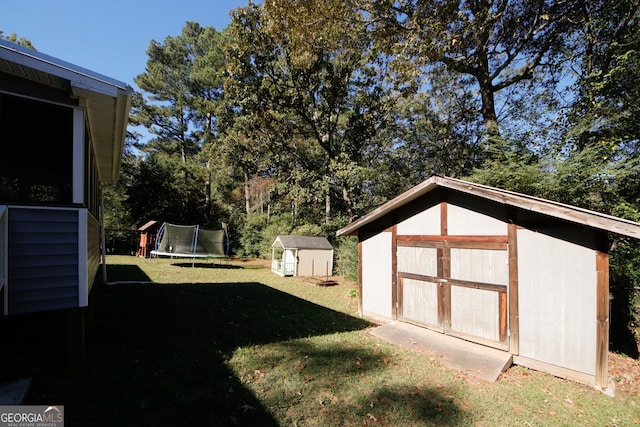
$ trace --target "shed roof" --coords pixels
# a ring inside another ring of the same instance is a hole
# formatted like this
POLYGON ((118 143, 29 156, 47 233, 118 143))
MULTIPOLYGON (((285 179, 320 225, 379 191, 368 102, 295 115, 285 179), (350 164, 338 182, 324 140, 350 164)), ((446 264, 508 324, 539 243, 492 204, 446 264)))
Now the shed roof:
POLYGON ((272 247, 280 247, 286 249, 317 249, 330 250, 334 248, 325 237, 299 236, 280 236, 277 236, 272 245, 272 247))
POLYGON ((151 228, 155 226, 160 226, 160 224, 159 222, 154 220, 151 220, 149 221, 140 227, 139 226, 138 231, 146 231, 151 228))
POLYGON ((4 40, 0 40, 0 71, 41 84, 71 92, 71 96, 77 98, 86 111, 86 116, 95 152, 100 180, 105 183, 114 183, 119 176, 122 152, 131 102, 132 88, 125 83, 36 51, 4 40))
POLYGON ((337 231, 337 236, 354 234, 363 226, 372 222, 394 210, 430 192, 439 187, 455 190, 460 192, 529 211, 610 232, 631 237, 640 238, 640 223, 557 202, 483 185, 447 177, 432 176, 420 184, 403 193, 343 228, 337 231))

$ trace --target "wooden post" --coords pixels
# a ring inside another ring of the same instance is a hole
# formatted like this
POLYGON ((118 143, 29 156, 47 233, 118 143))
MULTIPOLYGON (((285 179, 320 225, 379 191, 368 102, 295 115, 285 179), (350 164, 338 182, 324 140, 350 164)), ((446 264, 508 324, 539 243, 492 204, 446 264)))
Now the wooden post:
POLYGON ((596 251, 596 258, 597 282, 597 305, 596 310, 597 314, 596 349, 596 364, 595 385, 598 387, 606 388, 608 384, 608 353, 609 347, 608 343, 609 339, 609 257, 607 253, 596 251))
POLYGON ((508 223, 508 250, 509 274, 508 295, 509 299, 508 303, 509 309, 509 352, 516 355, 519 355, 519 330, 518 287, 518 255, 517 234, 518 226, 514 223, 508 223))

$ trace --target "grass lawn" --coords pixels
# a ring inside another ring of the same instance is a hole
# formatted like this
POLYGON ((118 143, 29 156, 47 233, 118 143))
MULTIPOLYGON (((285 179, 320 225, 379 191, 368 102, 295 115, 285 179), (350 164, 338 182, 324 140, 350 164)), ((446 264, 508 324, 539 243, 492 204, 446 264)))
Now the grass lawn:
POLYGON ((133 282, 96 289, 98 296, 92 318, 87 324, 87 359, 82 363, 35 367, 28 404, 64 404, 67 426, 216 426, 220 425, 343 426, 416 426, 445 425, 514 426, 563 425, 622 426, 640 424, 639 361, 612 354, 611 373, 617 384, 616 397, 608 397, 592 388, 515 366, 490 385, 439 365, 437 356, 407 350, 381 340, 367 333, 374 325, 357 316, 356 284, 340 279, 337 286, 323 288, 306 284, 297 278, 282 278, 271 273, 265 261, 232 261, 221 264, 183 262, 179 260, 150 260, 127 256, 107 257, 109 280, 133 282))

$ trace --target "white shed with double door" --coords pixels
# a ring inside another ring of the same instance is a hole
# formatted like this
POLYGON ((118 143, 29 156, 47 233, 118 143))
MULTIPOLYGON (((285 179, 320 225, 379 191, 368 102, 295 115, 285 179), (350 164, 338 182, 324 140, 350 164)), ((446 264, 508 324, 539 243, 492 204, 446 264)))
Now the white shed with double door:
POLYGON ((281 235, 276 238, 272 245, 272 271, 280 276, 327 277, 332 276, 333 264, 333 247, 325 237, 299 236, 291 236, 281 235))
POLYGON ((514 363, 600 387, 608 386, 607 370, 609 319, 608 232, 640 238, 640 224, 622 219, 551 201, 450 178, 434 176, 338 231, 337 236, 357 235, 359 255, 359 308, 362 315, 375 319, 403 321, 510 353, 514 363))

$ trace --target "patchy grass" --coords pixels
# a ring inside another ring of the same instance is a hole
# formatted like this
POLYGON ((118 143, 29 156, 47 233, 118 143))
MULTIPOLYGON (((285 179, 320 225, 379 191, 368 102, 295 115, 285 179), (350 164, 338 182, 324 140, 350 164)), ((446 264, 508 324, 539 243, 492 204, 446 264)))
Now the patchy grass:
POLYGON ((612 374, 618 385, 616 397, 608 397, 588 387, 518 367, 511 368, 498 382, 490 385, 439 365, 433 357, 386 343, 367 332, 374 325, 356 316, 355 284, 339 279, 339 285, 325 288, 305 284, 297 278, 282 278, 272 274, 264 261, 233 261, 220 264, 198 263, 193 267, 183 260, 155 260, 114 256, 107 258, 109 281, 138 282, 100 288, 93 319, 87 324, 87 359, 85 363, 35 367, 29 404, 64 404, 68 425, 116 426, 233 425, 361 426, 500 425, 632 425, 640 423, 640 398, 637 387, 637 361, 617 355, 612 358, 612 374))

